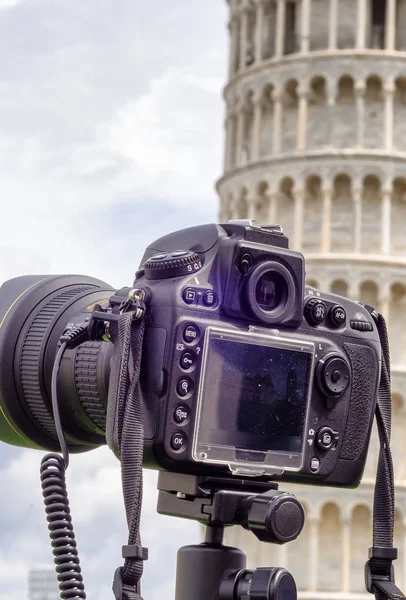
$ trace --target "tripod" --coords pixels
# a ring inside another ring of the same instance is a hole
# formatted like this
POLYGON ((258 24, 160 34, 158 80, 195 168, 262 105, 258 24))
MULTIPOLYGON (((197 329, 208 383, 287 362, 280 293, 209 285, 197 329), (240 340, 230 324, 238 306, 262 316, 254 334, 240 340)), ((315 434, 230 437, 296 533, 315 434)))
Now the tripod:
POLYGON ((186 546, 178 550, 175 600, 297 600, 296 585, 291 573, 282 568, 260 568, 253 571, 246 569, 246 554, 239 549, 223 545, 224 526, 229 525, 241 525, 255 534, 260 541, 281 544, 296 539, 302 530, 304 523, 304 509, 292 494, 278 491, 278 485, 270 482, 258 482, 249 480, 194 476, 164 472, 160 472, 158 480, 158 513, 196 520, 207 526, 205 542, 197 545, 186 546))

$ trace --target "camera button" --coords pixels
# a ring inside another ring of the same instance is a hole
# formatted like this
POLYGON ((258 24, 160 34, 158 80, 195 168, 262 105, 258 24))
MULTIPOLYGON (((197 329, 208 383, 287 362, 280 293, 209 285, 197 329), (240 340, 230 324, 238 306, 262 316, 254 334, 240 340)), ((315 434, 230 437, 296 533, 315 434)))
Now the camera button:
POLYGON ((315 326, 319 325, 325 321, 327 314, 327 308, 323 301, 313 298, 306 302, 305 309, 304 313, 306 318, 310 325, 315 326))
POLYGON ((338 440, 338 433, 333 431, 330 427, 323 427, 318 431, 317 436, 317 446, 323 451, 327 451, 331 449, 335 444, 338 440))
POLYGON ((198 337, 199 332, 198 331, 197 327, 194 326, 194 325, 190 325, 185 328, 183 335, 184 339, 187 343, 193 343, 198 337))
POLYGON ((339 305, 332 307, 330 314, 330 318, 334 326, 339 327, 340 327, 345 323, 346 319, 346 313, 343 307, 339 305))
POLYGON ((311 460, 310 465, 310 470, 314 473, 318 471, 320 467, 320 461, 317 457, 313 457, 311 460))
POLYGON ((180 364, 182 368, 182 369, 187 370, 191 369, 194 366, 195 362, 195 355, 190 352, 187 352, 183 353, 180 360, 180 364))
POLYGON ((180 451, 185 448, 187 442, 187 438, 186 435, 181 432, 177 432, 172 436, 171 441, 171 445, 172 449, 176 451, 180 451))
POLYGON ((350 384, 350 369, 346 361, 339 357, 332 357, 325 363, 322 374, 322 383, 327 392, 335 396, 338 396, 344 393, 350 384))
POLYGON ((192 304, 196 302, 196 298, 197 296, 196 291, 191 288, 186 288, 183 293, 183 298, 184 302, 188 304, 192 304))
POLYGON ((190 411, 188 407, 183 405, 179 405, 176 409, 174 415, 174 419, 178 424, 182 424, 186 423, 189 417, 190 413, 190 411))
POLYGON ((216 297, 213 291, 211 290, 206 290, 203 295, 203 301, 206 306, 210 307, 216 304, 216 297))
POLYGON ((178 383, 177 388, 177 392, 179 396, 184 397, 186 396, 192 391, 193 385, 191 381, 187 379, 181 379, 178 383))

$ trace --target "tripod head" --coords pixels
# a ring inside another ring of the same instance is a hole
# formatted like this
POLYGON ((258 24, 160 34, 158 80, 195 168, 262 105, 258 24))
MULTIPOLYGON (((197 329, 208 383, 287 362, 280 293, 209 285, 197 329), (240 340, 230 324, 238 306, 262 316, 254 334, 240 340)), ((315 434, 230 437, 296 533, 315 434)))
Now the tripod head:
POLYGON ((206 477, 160 472, 158 479, 159 496, 157 510, 161 514, 196 520, 207 526, 206 539, 203 544, 181 548, 178 553, 176 600, 266 600, 296 600, 296 586, 292 575, 283 568, 261 568, 254 571, 246 569, 246 556, 241 550, 223 546, 224 526, 239 525, 255 534, 259 540, 270 543, 284 544, 297 538, 304 526, 304 509, 293 494, 278 491, 278 484, 271 482, 261 482, 249 480, 206 477))

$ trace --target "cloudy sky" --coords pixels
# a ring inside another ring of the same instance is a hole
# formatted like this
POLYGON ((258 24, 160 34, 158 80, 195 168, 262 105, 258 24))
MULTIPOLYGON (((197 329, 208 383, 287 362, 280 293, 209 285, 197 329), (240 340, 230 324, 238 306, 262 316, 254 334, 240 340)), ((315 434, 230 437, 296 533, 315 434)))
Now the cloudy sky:
MULTIPOLYGON (((152 0, 0 0, 0 200, 2 221, 0 245, 0 281, 27 273, 80 273, 96 276, 115 286, 129 285, 145 246, 163 234, 181 227, 216 220, 217 198, 212 185, 221 172, 223 145, 223 105, 220 92, 225 80, 227 58, 226 9, 224 0, 152 0)), ((105 448, 72 459, 67 478, 88 599, 111 600, 111 577, 121 561, 121 545, 127 541, 118 464, 105 448)), ((38 475, 41 453, 20 450, 0 444, 0 600, 27 600, 27 569, 52 564, 38 475)), ((156 475, 146 472, 143 529, 144 544, 151 548, 143 583, 143 595, 148 600, 173 597, 176 547, 199 541, 199 527, 193 523, 155 515, 156 475)))

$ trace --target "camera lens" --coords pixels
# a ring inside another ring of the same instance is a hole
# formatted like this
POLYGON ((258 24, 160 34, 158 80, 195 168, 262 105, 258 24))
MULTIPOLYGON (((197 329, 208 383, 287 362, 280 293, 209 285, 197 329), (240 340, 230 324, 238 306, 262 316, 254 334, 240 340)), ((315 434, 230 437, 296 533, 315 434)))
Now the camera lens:
POLYGON ((279 272, 271 271, 266 271, 259 279, 256 285, 255 298, 258 305, 263 311, 274 311, 280 304, 285 302, 288 295, 288 286, 286 280, 279 272))
POLYGON ((277 325, 287 321, 292 318, 297 298, 293 277, 288 269, 281 263, 274 261, 266 261, 259 264, 254 268, 247 281, 245 298, 248 311, 252 314, 259 320, 264 323, 277 325))
MULTIPOLYGON (((114 291, 109 285, 90 277, 68 276, 26 276, 7 281, 0 288, 0 441, 19 446, 60 450, 52 411, 51 392, 51 379, 59 339, 68 323, 80 323, 90 316, 95 304, 108 299, 114 291)), ((76 453, 105 444, 105 433, 108 380, 112 345, 99 342, 87 342, 75 349, 67 349, 62 360, 58 377, 58 401, 64 433, 70 450, 76 453)))

